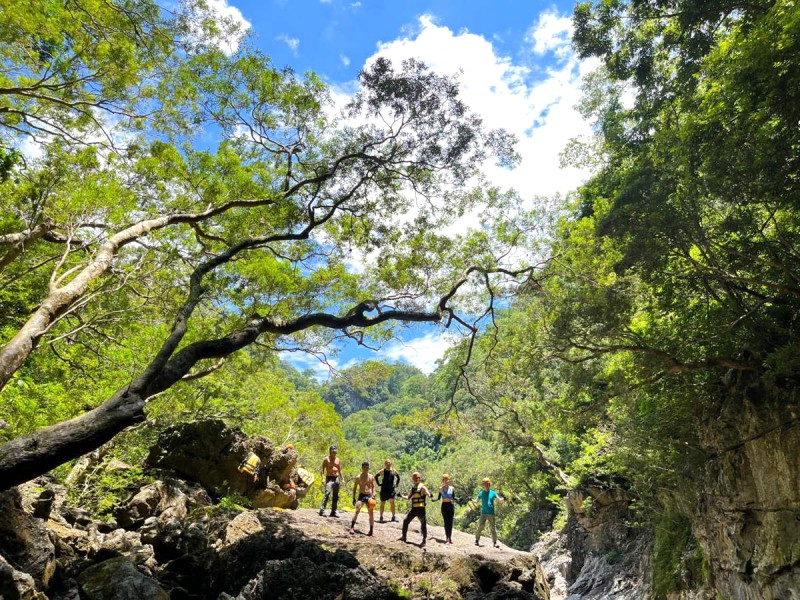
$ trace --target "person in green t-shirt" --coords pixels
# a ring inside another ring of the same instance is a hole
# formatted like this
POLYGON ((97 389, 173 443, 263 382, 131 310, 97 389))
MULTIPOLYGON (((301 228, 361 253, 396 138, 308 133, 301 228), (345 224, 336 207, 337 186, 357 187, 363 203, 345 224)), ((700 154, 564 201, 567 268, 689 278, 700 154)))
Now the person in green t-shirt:
POLYGON ((503 502, 506 500, 495 491, 491 489, 491 482, 489 478, 483 478, 482 483, 483 489, 477 495, 477 499, 481 504, 481 512, 477 528, 475 545, 480 546, 480 540, 481 534, 487 520, 490 526, 494 547, 498 549, 499 545, 497 539, 495 516, 495 509, 494 505, 495 501, 503 502))

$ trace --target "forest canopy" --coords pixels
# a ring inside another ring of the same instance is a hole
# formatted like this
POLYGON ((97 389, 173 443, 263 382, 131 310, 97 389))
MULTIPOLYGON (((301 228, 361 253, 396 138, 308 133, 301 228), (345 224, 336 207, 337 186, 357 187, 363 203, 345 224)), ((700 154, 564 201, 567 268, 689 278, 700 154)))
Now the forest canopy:
POLYGON ((515 197, 481 189, 480 166, 488 159, 510 166, 515 160, 512 137, 503 131, 488 131, 459 99, 457 79, 436 75, 417 60, 396 64, 380 58, 361 73, 359 90, 340 113, 332 107, 325 84, 316 76, 277 67, 224 22, 208 18, 206 5, 183 4, 175 13, 146 0, 116 4, 15 3, 12 19, 2 31, 4 76, 0 83, 0 144, 3 154, 0 289, 1 318, 0 379, 7 443, 0 448, 0 477, 6 486, 21 482, 98 447, 145 416, 145 403, 178 383, 194 380, 219 370, 234 352, 255 343, 266 351, 323 352, 341 338, 365 344, 391 336, 391 323, 440 323, 476 333, 475 321, 491 313, 491 299, 509 283, 533 273, 525 264, 511 272, 488 225, 464 234, 445 235, 446 227, 492 198, 491 215, 515 197), (236 50, 218 40, 241 40, 236 50))

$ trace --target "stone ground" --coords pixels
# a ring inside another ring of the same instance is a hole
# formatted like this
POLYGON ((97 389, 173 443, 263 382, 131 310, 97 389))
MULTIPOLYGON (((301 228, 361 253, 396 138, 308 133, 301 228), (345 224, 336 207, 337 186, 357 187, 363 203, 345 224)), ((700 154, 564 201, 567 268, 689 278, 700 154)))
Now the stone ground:
POLYGON ((368 536, 369 527, 368 516, 364 511, 359 515, 354 534, 348 534, 354 511, 348 507, 339 511, 338 519, 320 515, 313 509, 282 510, 278 509, 260 509, 258 514, 261 521, 272 521, 276 526, 289 527, 314 540, 330 551, 343 550, 355 556, 360 564, 385 581, 391 581, 403 586, 410 597, 463 598, 549 598, 536 555, 511 548, 501 542, 498 548, 493 547, 491 538, 483 536, 480 547, 474 545, 474 534, 453 529, 453 545, 446 544, 443 526, 428 525, 427 547, 422 548, 419 520, 413 521, 409 528, 407 543, 400 541, 403 514, 398 513, 398 522, 377 522, 377 510, 373 536, 368 536), (494 583, 509 576, 512 571, 536 573, 537 585, 535 594, 514 593, 514 582, 505 587, 494 587, 494 583), (456 589, 479 584, 477 591, 472 593, 457 593, 456 589))
POLYGON ((329 511, 325 511, 325 516, 319 516, 318 511, 310 509, 299 509, 292 511, 284 511, 265 509, 262 514, 273 512, 280 515, 280 519, 287 518, 308 536, 354 551, 361 552, 377 545, 402 551, 415 551, 421 554, 428 553, 444 556, 465 557, 503 562, 519 557, 531 557, 530 553, 513 549, 500 542, 500 548, 493 548, 491 537, 482 536, 480 548, 474 545, 474 534, 464 532, 454 529, 452 534, 453 544, 447 545, 443 527, 428 524, 428 537, 426 547, 420 548, 421 537, 419 521, 415 519, 410 525, 406 544, 399 540, 402 533, 402 523, 405 513, 397 514, 398 522, 379 523, 376 510, 373 537, 368 537, 369 526, 368 515, 362 510, 358 517, 354 536, 348 533, 354 511, 348 508, 340 509, 337 518, 328 517, 329 511))

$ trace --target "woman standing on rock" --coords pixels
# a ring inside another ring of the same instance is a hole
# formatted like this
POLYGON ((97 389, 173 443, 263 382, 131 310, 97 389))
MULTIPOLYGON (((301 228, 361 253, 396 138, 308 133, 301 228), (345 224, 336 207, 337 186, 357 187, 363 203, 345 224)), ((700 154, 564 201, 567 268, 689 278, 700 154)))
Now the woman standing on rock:
POLYGON ((386 502, 389 501, 392 515, 391 521, 396 522, 395 498, 397 494, 396 490, 400 483, 400 474, 393 468, 391 459, 386 459, 384 469, 375 476, 376 483, 380 486, 380 515, 379 522, 383 524, 384 520, 383 515, 386 502))
POLYGON ((443 518, 447 544, 453 544, 451 537, 452 533, 455 509, 454 505, 455 495, 454 489, 451 483, 449 474, 443 474, 442 479, 442 485, 437 498, 431 502, 442 501, 441 512, 443 518))

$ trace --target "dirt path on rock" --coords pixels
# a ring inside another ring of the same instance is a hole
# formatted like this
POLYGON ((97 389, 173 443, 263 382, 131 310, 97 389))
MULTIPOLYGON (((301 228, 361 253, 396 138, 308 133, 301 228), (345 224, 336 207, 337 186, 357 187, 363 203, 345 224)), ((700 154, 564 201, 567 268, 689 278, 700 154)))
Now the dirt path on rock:
POLYGON ((372 548, 379 546, 383 549, 458 557, 471 557, 481 560, 492 560, 500 562, 506 562, 516 557, 530 557, 530 553, 519 551, 500 543, 498 548, 493 548, 491 537, 483 536, 480 547, 474 545, 474 534, 464 532, 454 529, 452 535, 453 545, 447 545, 443 527, 428 525, 428 535, 426 547, 420 548, 421 537, 419 520, 415 520, 410 524, 407 544, 399 540, 402 532, 402 519, 405 515, 398 514, 399 521, 381 523, 376 520, 372 537, 368 536, 369 527, 368 514, 362 511, 358 518, 353 536, 348 533, 353 515, 352 511, 339 510, 339 517, 320 516, 316 510, 310 509, 285 510, 262 509, 261 514, 267 515, 271 512, 279 513, 281 519, 287 518, 308 537, 318 539, 326 543, 361 553, 372 548))

